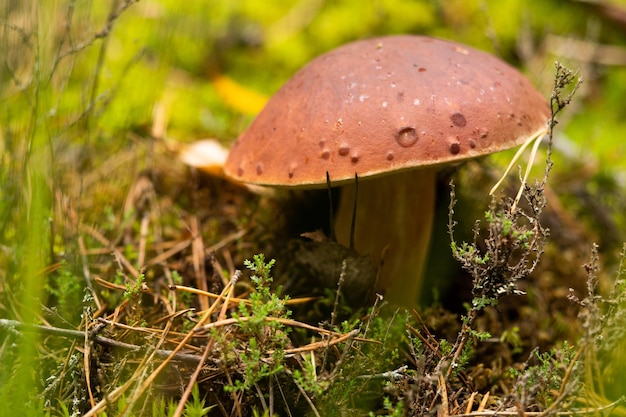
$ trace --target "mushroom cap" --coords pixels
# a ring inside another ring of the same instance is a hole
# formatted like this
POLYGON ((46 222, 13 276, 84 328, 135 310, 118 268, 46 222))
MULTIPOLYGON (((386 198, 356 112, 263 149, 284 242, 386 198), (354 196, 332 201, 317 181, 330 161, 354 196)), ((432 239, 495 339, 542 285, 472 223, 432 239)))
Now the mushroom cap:
POLYGON ((396 171, 445 164, 511 148, 545 131, 550 113, 547 101, 518 70, 490 54, 454 42, 421 36, 403 35, 374 38, 349 43, 316 58, 294 75, 271 99, 245 132, 234 143, 224 168, 225 174, 239 181, 261 185, 310 188, 326 186, 326 172, 334 185, 353 180, 356 173, 361 178, 383 175, 396 171))

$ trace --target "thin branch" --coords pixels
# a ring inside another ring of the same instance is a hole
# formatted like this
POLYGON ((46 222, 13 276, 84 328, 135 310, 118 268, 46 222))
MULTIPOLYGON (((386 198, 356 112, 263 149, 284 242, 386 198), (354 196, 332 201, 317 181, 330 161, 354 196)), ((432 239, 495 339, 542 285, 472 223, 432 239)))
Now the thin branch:
MULTIPOLYGON (((608 404, 594 408, 579 409, 571 411, 563 411, 552 413, 551 415, 567 417, 570 416, 593 415, 613 409, 621 405, 626 403, 626 396, 623 396, 608 404)), ((507 416, 511 416, 542 417, 547 416, 547 410, 538 412, 530 412, 519 410, 514 411, 487 411, 473 412, 461 414, 456 414, 455 417, 476 417, 507 416)))
MULTIPOLYGON (((28 324, 13 320, 5 319, 0 319, 0 327, 9 330, 13 330, 20 333, 36 332, 49 335, 82 341, 88 340, 101 345, 113 347, 136 352, 144 351, 149 347, 131 344, 119 341, 95 334, 95 332, 100 331, 103 327, 98 327, 86 334, 82 331, 48 326, 28 324)), ((171 350, 160 349, 155 351, 155 356, 161 359, 166 358, 173 355, 173 359, 189 363, 197 363, 201 361, 201 356, 183 353, 178 352, 174 354, 171 350)))

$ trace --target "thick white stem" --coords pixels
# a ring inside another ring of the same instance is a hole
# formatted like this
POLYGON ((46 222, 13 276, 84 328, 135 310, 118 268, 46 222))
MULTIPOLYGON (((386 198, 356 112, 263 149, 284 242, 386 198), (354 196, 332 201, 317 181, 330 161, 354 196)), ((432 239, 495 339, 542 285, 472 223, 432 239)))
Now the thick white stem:
MULTIPOLYGON (((358 186, 358 198, 354 240, 355 249, 362 254, 369 254, 375 264, 382 263, 378 285, 376 291, 384 294, 386 301, 407 307, 414 307, 418 301, 421 289, 422 277, 429 245, 434 213, 435 191, 435 169, 422 169, 402 172, 379 178, 360 180, 358 186)), ((355 185, 343 186, 335 222, 335 228, 338 242, 348 246, 350 241, 350 234, 355 194, 355 185)))

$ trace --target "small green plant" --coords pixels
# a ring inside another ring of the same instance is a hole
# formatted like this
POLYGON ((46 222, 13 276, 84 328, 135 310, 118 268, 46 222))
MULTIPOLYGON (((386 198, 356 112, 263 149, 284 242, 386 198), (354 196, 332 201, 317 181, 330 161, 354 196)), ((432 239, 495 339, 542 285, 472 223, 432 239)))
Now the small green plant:
POLYGON ((308 393, 317 396, 322 395, 331 382, 324 380, 319 380, 317 377, 317 371, 314 359, 314 353, 311 353, 306 360, 303 361, 303 370, 297 369, 292 372, 294 379, 298 385, 308 393))
POLYGON ((503 331, 500 337, 500 341, 508 344, 511 346, 513 354, 521 352, 523 343, 520 335, 519 334, 519 326, 514 326, 511 328, 503 331))
POLYGON ((575 365, 569 373, 569 385, 560 389, 565 393, 585 393, 576 399, 587 407, 603 407, 612 409, 615 415, 626 415, 626 397, 625 393, 626 381, 624 374, 624 359, 626 355, 626 280, 626 244, 624 244, 612 288, 608 296, 601 295, 599 288, 600 261, 597 244, 592 247, 590 261, 584 265, 587 275, 587 294, 582 299, 571 293, 569 299, 581 307, 579 315, 583 330, 583 335, 579 344, 575 365))
MULTIPOLYGON (((501 297, 510 294, 523 294, 517 287, 517 281, 525 277, 533 271, 539 262, 548 233, 539 220, 546 202, 543 191, 547 181, 548 168, 542 182, 532 187, 526 186, 523 194, 529 207, 525 210, 521 209, 511 198, 500 202, 493 201, 490 208, 485 214, 486 228, 486 236, 481 239, 480 222, 476 222, 474 229, 474 240, 472 244, 464 243, 460 244, 455 241, 454 230, 456 223, 453 219, 455 201, 455 185, 451 183, 448 230, 451 240, 452 255, 473 278, 472 299, 466 315, 462 317, 462 327, 452 348, 446 343, 440 344, 443 357, 437 367, 448 376, 457 375, 469 361, 472 350, 470 341, 487 339, 491 336, 485 332, 479 332, 474 329, 474 323, 480 312, 489 306, 495 306, 501 297)), ((548 155, 548 167, 550 162, 548 155)))
POLYGON ((261 380, 274 375, 284 370, 284 350, 289 342, 289 336, 290 328, 274 318, 287 319, 291 313, 285 306, 288 297, 281 298, 271 290, 272 279, 271 270, 275 263, 273 259, 266 262, 263 254, 253 255, 253 260, 247 260, 243 263, 252 273, 250 278, 256 289, 250 295, 248 303, 240 302, 237 312, 232 314, 238 321, 238 326, 241 333, 247 337, 246 343, 236 354, 241 362, 243 370, 243 380, 235 380, 233 384, 225 387, 226 391, 237 391, 248 390, 261 380), (269 354, 270 358, 265 358, 269 354))
POLYGON ((191 400, 185 404, 184 417, 202 417, 208 414, 216 405, 205 407, 205 400, 201 398, 198 385, 196 383, 192 389, 191 400))
MULTIPOLYGON (((193 295, 188 292, 173 292, 172 294, 176 296, 182 305, 191 305, 193 302, 193 295)), ((172 280, 175 285, 183 285, 183 279, 178 271, 172 271, 172 280)), ((189 327, 193 323, 188 323, 189 327)))
MULTIPOLYGON (((141 306, 143 292, 148 288, 145 282, 145 274, 141 271, 133 283, 126 283, 126 289, 123 294, 123 298, 129 303, 130 309, 129 320, 132 325, 146 325, 142 317, 143 312, 141 306)), ((118 271, 118 275, 123 274, 118 271)))
POLYGON ((168 401, 164 398, 161 397, 152 402, 151 411, 151 416, 159 416, 172 417, 176 408, 176 403, 171 399, 168 401))
POLYGON ((66 261, 63 260, 59 269, 52 278, 47 280, 45 284, 45 289, 48 294, 53 299, 48 302, 53 305, 57 313, 62 319, 73 323, 77 317, 79 317, 80 309, 76 306, 79 306, 83 297, 84 284, 84 279, 79 278, 71 269, 66 261))
MULTIPOLYGON (((145 283, 145 276, 143 272, 138 274, 137 279, 132 283, 126 283, 126 289, 123 294, 124 299, 131 301, 140 302, 140 297, 142 293, 147 287, 145 283)), ((118 276, 122 274, 121 272, 118 272, 118 276)))
MULTIPOLYGON (((459 244, 454 240, 453 230, 455 223, 451 218, 449 225, 452 254, 471 275, 474 279, 473 288, 472 310, 480 311, 488 306, 497 304, 497 300, 506 294, 520 294, 516 284, 518 280, 525 277, 533 271, 537 264, 544 247, 548 232, 540 223, 539 217, 545 204, 543 193, 545 182, 533 189, 529 188, 524 194, 530 207, 526 212, 515 206, 512 201, 507 204, 493 202, 490 208, 485 214, 488 235, 482 242, 484 250, 479 247, 478 238, 481 233, 479 221, 474 228, 475 240, 472 244, 465 243, 459 244)), ((451 186, 450 215, 454 213, 455 196, 453 183, 451 186)))
MULTIPOLYGON (((389 397, 385 396, 383 400, 383 407, 386 413, 387 414, 375 414, 380 415, 388 417, 400 417, 404 415, 402 402, 396 402, 395 405, 389 397)), ((368 417, 373 417, 376 415, 372 412, 370 412, 368 417)))
MULTIPOLYGON (((563 385, 566 380, 566 374, 571 371, 569 367, 575 359, 577 353, 575 348, 566 341, 561 348, 554 348, 547 352, 534 351, 533 358, 538 364, 529 367, 522 372, 511 368, 509 372, 517 379, 515 393, 518 397, 527 401, 531 400, 539 403, 543 409, 547 408, 557 400, 558 395, 563 389, 563 385)), ((573 391, 577 391, 580 384, 574 380, 576 388, 569 388, 573 391)))

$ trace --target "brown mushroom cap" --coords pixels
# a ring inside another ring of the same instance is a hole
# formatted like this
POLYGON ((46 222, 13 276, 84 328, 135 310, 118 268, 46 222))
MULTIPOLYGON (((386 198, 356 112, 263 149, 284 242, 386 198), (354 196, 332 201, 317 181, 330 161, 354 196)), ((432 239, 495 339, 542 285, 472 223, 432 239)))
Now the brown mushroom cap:
POLYGON ((294 75, 272 98, 251 125, 233 145, 225 166, 225 174, 239 181, 271 186, 320 187, 326 186, 326 171, 335 185, 353 180, 355 173, 361 178, 466 159, 499 151, 518 145, 545 129, 550 113, 546 100, 519 71, 490 54, 452 42, 427 37, 406 35, 382 37, 353 42, 331 51, 315 59, 294 75))

